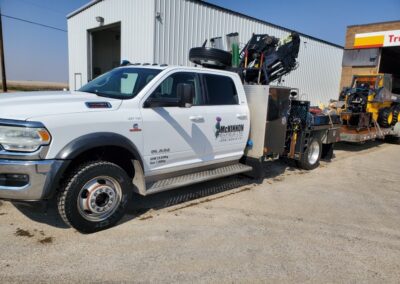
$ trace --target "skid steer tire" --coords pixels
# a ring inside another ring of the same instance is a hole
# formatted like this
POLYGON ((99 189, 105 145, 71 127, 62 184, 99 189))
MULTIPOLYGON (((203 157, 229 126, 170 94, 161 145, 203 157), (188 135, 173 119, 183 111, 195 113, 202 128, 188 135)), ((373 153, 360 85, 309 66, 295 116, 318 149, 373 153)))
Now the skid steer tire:
POLYGON ((218 49, 202 47, 192 48, 189 53, 189 60, 194 63, 206 67, 215 67, 219 68, 231 66, 232 57, 231 53, 218 49))
POLYGON ((393 113, 392 109, 387 107, 380 110, 378 118, 378 122, 381 127, 388 128, 392 125, 393 119, 393 113))
POLYGON ((322 142, 317 138, 312 138, 312 139, 309 145, 306 150, 302 155, 301 159, 296 162, 297 166, 302 169, 307 170, 313 170, 319 167, 321 157, 322 153, 322 142))
POLYGON ((400 105, 397 105, 392 108, 393 116, 392 126, 396 125, 400 120, 400 105))

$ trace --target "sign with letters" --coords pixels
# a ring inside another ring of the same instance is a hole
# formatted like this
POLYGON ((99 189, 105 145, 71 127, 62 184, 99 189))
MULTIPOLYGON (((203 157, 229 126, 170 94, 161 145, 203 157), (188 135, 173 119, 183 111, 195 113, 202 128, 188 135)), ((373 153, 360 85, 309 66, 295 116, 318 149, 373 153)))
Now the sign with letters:
POLYGON ((392 31, 388 31, 368 33, 357 34, 355 35, 354 48, 358 49, 369 48, 391 47, 396 46, 400 46, 400 30, 394 30, 392 31))

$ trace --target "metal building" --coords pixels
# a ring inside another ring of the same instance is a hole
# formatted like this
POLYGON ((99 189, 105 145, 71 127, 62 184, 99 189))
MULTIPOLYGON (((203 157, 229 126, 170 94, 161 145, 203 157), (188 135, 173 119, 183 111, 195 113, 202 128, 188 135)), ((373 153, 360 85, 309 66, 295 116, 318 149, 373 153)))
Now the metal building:
MULTIPOLYGON (((244 45, 253 33, 266 33, 280 38, 288 35, 291 30, 254 18, 199 0, 93 0, 88 4, 68 15, 69 69, 69 80, 71 89, 76 89, 93 78, 119 65, 122 59, 134 62, 163 63, 177 65, 189 65, 188 56, 189 48, 201 46, 205 40, 235 32, 239 33, 241 41, 244 45)), ((301 47, 299 57, 299 68, 283 79, 282 85, 299 88, 304 99, 309 99, 314 104, 338 97, 342 63, 343 47, 316 38, 305 34, 301 34, 301 47)))

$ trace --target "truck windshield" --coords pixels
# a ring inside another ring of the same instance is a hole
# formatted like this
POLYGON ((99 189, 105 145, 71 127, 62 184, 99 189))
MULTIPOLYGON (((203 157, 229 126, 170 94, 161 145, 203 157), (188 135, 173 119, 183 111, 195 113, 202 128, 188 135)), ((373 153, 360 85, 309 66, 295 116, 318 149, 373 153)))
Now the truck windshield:
POLYGON ((78 90, 78 91, 96 94, 96 95, 104 97, 120 99, 130 99, 134 97, 156 76, 161 72, 161 70, 145 68, 118 68, 104 74, 93 80, 78 90))

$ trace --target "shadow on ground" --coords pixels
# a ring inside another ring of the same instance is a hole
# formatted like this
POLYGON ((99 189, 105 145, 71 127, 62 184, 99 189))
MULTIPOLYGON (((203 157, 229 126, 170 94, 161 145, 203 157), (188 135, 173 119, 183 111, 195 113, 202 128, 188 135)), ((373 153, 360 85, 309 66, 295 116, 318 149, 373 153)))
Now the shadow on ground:
POLYGON ((372 148, 378 148, 382 146, 385 142, 381 140, 376 140, 374 141, 370 140, 372 141, 367 141, 363 143, 362 143, 340 142, 335 144, 334 149, 336 150, 340 150, 352 152, 359 152, 368 150, 372 148))
MULTIPOLYGON (((135 194, 133 202, 129 207, 126 215, 120 223, 121 224, 141 216, 150 210, 158 210, 206 197, 209 197, 224 192, 228 192, 238 188, 248 186, 247 191, 251 185, 262 183, 264 180, 255 180, 249 177, 242 175, 235 175, 228 177, 219 179, 177 189, 149 196, 142 196, 135 194)), ((51 200, 45 204, 41 203, 26 204, 22 203, 12 203, 23 215, 36 222, 47 224, 51 226, 64 229, 69 228, 64 223, 58 213, 55 200, 51 200)), ((265 163, 264 169, 265 171, 265 179, 273 179, 288 171, 299 171, 286 161, 279 160, 273 162, 265 163)))

